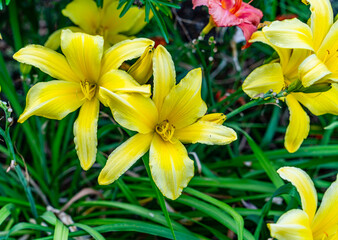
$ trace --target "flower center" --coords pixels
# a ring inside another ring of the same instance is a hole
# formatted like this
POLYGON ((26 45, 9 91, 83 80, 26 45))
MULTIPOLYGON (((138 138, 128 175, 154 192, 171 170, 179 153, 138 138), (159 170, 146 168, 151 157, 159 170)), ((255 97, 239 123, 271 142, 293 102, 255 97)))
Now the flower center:
POLYGON ((87 81, 81 81, 80 86, 81 84, 81 89, 83 93, 88 100, 91 100, 94 96, 96 92, 96 84, 91 83, 87 81))
POLYGON ((155 129, 157 133, 161 136, 164 141, 167 141, 172 142, 171 140, 174 134, 175 128, 172 124, 170 124, 168 120, 165 120, 159 124, 157 124, 155 129))

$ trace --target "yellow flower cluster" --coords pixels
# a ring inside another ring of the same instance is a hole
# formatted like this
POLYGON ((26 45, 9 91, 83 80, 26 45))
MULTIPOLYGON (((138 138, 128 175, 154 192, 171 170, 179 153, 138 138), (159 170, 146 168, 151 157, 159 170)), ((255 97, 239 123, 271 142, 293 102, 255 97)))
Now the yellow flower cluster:
POLYGON ((271 90, 277 94, 286 88, 285 96, 280 99, 285 100, 290 112, 290 122, 286 132, 285 141, 285 147, 289 152, 293 152, 297 151, 303 141, 308 135, 310 127, 310 120, 307 114, 301 105, 305 106, 310 112, 316 115, 320 115, 328 113, 338 115, 338 41, 338 21, 334 22, 331 4, 329 0, 310 0, 312 14, 308 22, 310 26, 297 19, 286 20, 282 21, 275 21, 265 27, 260 31, 254 33, 250 42, 261 42, 270 46, 278 53, 279 58, 254 70, 246 79, 243 84, 243 90, 252 98, 257 98, 263 94, 271 90))

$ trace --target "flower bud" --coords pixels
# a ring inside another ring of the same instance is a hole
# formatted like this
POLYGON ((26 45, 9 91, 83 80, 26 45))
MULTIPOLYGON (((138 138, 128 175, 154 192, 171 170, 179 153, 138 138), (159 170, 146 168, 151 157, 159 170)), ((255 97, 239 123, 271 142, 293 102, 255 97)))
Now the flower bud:
POLYGON ((30 72, 32 68, 32 66, 24 63, 20 63, 20 70, 22 74, 24 77, 28 75, 30 72))
POLYGON ((153 62, 152 60, 154 52, 154 47, 150 45, 145 50, 141 57, 129 68, 128 72, 135 80, 141 84, 144 84, 149 80, 153 73, 153 62))
POLYGON ((200 120, 202 121, 206 121, 211 122, 218 124, 223 124, 226 119, 226 115, 225 115, 222 113, 211 113, 213 114, 208 114, 203 116, 200 120))
POLYGON ((299 79, 297 79, 290 84, 287 91, 290 93, 292 92, 296 92, 311 93, 325 92, 331 89, 332 87, 330 83, 322 83, 314 84, 308 87, 304 87, 299 79))

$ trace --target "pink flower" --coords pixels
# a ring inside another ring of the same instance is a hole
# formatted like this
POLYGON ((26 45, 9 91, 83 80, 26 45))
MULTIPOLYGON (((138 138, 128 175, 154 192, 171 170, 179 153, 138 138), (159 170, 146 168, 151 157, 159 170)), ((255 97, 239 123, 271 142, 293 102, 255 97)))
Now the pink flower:
POLYGON ((253 33, 257 30, 257 26, 260 22, 261 18, 263 17, 263 13, 258 9, 246 3, 241 0, 192 0, 193 4, 193 9, 198 6, 204 5, 209 8, 209 13, 211 16, 214 23, 217 27, 223 27, 238 26, 242 30, 245 37, 247 44, 243 47, 245 48, 251 45, 248 42, 248 41, 253 33))

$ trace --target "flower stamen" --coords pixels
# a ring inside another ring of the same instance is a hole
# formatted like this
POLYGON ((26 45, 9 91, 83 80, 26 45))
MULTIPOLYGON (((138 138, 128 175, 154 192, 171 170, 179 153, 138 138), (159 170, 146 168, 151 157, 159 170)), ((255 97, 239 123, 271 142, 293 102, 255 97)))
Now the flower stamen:
POLYGON ((96 84, 91 83, 87 81, 81 81, 80 86, 81 84, 81 89, 83 93, 84 94, 86 99, 91 100, 94 96, 96 92, 96 84))
POLYGON ((159 124, 156 125, 155 129, 157 133, 161 136, 164 141, 167 141, 172 142, 172 138, 174 134, 175 130, 175 127, 171 124, 170 124, 168 120, 165 120, 159 124))

